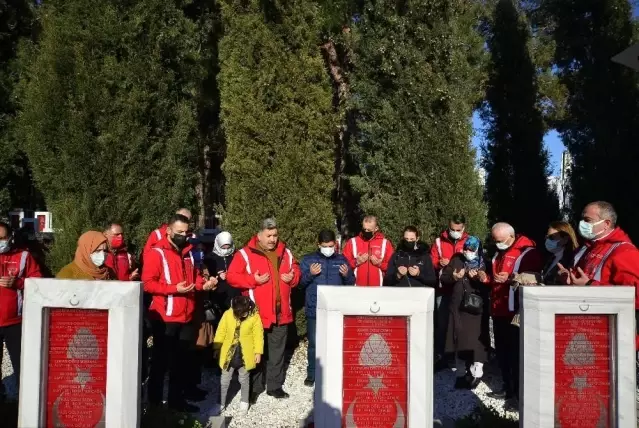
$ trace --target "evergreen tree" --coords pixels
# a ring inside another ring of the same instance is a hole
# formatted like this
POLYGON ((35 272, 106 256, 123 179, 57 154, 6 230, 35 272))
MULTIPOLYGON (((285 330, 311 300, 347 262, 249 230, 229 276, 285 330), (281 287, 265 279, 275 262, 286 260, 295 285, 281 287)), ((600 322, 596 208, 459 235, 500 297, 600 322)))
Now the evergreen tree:
POLYGON ((475 155, 470 146, 472 108, 481 96, 483 42, 476 27, 481 12, 476 3, 460 0, 411 0, 398 2, 394 0, 367 1, 353 28, 354 69, 350 77, 353 83, 353 106, 357 113, 357 131, 350 149, 360 169, 349 178, 353 186, 360 194, 362 212, 379 215, 384 231, 395 240, 407 224, 417 224, 427 236, 439 232, 453 214, 464 213, 472 231, 478 234, 485 230, 485 208, 482 202, 482 192, 475 166, 475 155))
POLYGON ((522 233, 541 243, 549 223, 559 218, 557 194, 547 184, 550 172, 547 152, 543 144, 545 126, 541 111, 537 80, 537 68, 533 62, 530 50, 531 35, 528 22, 513 0, 499 0, 495 6, 488 43, 491 58, 485 103, 482 110, 482 118, 488 126, 487 139, 482 162, 487 174, 485 192, 485 198, 489 206, 488 215, 489 222, 506 221, 512 224, 518 233, 522 233))
POLYGON ((587 203, 597 200, 606 200, 612 203, 618 211, 621 223, 634 240, 639 240, 639 224, 631 222, 639 208, 631 192, 639 186, 639 178, 635 172, 639 154, 639 93, 637 75, 635 71, 611 61, 612 57, 626 49, 633 43, 634 27, 630 2, 626 0, 550 0, 538 3, 547 20, 547 26, 556 41, 555 60, 560 80, 567 88, 568 96, 564 115, 556 125, 574 161, 570 177, 571 207, 575 219, 580 217, 582 210, 587 203))
POLYGON ((150 0, 139 2, 72 0, 52 0, 44 3, 39 10, 42 32, 39 43, 25 47, 22 60, 21 111, 16 128, 16 138, 24 142, 36 180, 56 221, 56 243, 50 256, 54 270, 71 259, 78 235, 88 228, 100 228, 110 221, 122 222, 134 244, 141 244, 152 229, 164 221, 177 206, 191 205, 194 197, 198 132, 196 95, 204 73, 200 55, 201 47, 196 24, 185 16, 180 1, 150 0))
POLYGON ((260 219, 268 215, 275 215, 281 227, 282 239, 290 245, 298 256, 315 248, 318 229, 335 225, 332 204, 336 119, 332 103, 332 91, 319 47, 320 12, 317 5, 311 0, 267 1, 249 0, 245 2, 227 0, 221 3, 224 35, 220 43, 220 86, 222 122, 227 143, 227 154, 223 169, 226 181, 223 225, 234 234, 238 244, 243 244, 256 232, 260 219))

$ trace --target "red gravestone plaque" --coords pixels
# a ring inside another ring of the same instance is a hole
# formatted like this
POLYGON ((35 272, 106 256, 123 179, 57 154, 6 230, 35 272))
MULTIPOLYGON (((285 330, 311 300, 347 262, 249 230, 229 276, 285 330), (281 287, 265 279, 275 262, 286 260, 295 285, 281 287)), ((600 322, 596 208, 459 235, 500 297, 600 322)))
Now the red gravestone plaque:
POLYGON ((49 313, 46 388, 46 427, 85 428, 105 428, 105 416, 108 324, 108 310, 101 310, 50 308, 49 313))
POLYGON ((611 428, 612 395, 613 387, 611 383, 613 364, 611 354, 613 341, 611 327, 615 318, 608 315, 556 315, 555 320, 555 428, 585 428, 590 427, 611 428))
POLYGON ((344 316, 343 337, 343 426, 350 428, 368 428, 372 427, 387 428, 403 428, 407 426, 408 412, 408 355, 409 351, 408 334, 408 318, 401 316, 386 317, 364 316, 344 316))

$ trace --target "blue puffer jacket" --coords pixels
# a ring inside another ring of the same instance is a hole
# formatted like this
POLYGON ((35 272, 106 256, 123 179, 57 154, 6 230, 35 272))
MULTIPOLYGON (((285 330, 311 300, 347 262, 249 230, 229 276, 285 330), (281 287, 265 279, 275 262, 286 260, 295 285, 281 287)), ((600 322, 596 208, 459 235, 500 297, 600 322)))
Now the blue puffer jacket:
POLYGON ((302 276, 300 282, 300 286, 306 288, 305 297, 305 308, 306 316, 310 318, 316 318, 317 290, 318 285, 355 285, 355 276, 346 259, 342 254, 335 254, 328 259, 318 251, 305 256, 301 261, 300 265, 302 276), (320 274, 315 276, 310 273, 311 264, 320 263, 322 267, 320 274), (347 265, 348 272, 345 277, 340 274, 339 270, 341 265, 347 265))

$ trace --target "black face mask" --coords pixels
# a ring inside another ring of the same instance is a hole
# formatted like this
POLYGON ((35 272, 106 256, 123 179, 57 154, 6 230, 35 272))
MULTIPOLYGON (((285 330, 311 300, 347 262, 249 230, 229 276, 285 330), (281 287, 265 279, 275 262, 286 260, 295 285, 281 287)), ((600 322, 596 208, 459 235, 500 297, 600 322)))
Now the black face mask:
POLYGON ((374 234, 372 231, 363 231, 362 234, 362 238, 366 241, 367 241, 371 240, 374 234))
POLYGON ((183 235, 180 235, 176 234, 171 237, 171 239, 174 244, 177 248, 181 249, 185 247, 187 243, 187 237, 183 235))
POLYGON ((415 251, 416 246, 416 242, 414 241, 408 241, 404 239, 403 238, 400 244, 402 250, 409 252, 411 252, 415 251))

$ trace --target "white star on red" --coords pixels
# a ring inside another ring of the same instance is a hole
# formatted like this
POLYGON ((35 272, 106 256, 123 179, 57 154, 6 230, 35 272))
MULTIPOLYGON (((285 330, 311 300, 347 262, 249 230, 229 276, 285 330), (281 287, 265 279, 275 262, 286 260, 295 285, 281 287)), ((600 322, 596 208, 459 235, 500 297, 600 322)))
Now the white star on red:
POLYGON ((386 387, 383 383, 382 381, 383 375, 380 375, 379 377, 368 375, 369 379, 369 381, 366 387, 366 388, 370 388, 375 394, 376 397, 380 389, 382 389, 386 387))

